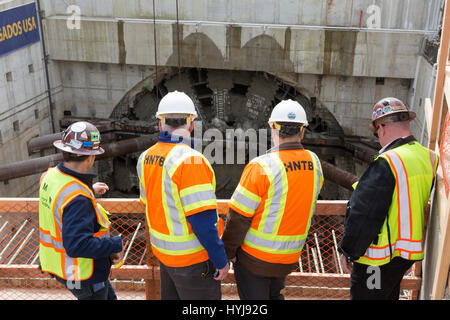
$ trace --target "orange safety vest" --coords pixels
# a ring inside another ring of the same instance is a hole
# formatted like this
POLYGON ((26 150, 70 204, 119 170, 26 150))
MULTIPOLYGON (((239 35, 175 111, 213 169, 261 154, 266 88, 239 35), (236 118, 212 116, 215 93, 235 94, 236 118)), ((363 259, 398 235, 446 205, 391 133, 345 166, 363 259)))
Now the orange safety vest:
POLYGON ((245 168, 239 184, 232 197, 229 204, 230 208, 244 216, 253 218, 251 224, 241 248, 250 255, 267 262, 288 264, 298 262, 299 257, 310 227, 310 223, 319 193, 323 185, 323 176, 320 162, 317 156, 311 151, 302 149, 298 150, 285 150, 268 153, 253 160, 245 168))
POLYGON ((141 154, 137 164, 137 171, 140 183, 140 201, 146 205, 146 215, 150 233, 150 237, 153 253, 163 264, 173 267, 180 267, 187 266, 205 261, 209 258, 207 252, 196 237, 185 217, 207 210, 217 210, 217 204, 215 194, 215 176, 212 168, 208 161, 202 154, 182 143, 177 144, 171 143, 159 142, 141 154))

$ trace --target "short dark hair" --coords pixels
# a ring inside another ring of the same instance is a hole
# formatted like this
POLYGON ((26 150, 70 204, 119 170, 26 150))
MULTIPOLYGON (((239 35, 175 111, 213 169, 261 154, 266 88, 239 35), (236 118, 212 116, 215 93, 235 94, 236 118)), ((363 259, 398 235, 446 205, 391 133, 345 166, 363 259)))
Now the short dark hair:
POLYGON ((183 126, 187 124, 187 118, 183 117, 181 118, 165 118, 165 124, 169 126, 174 129, 176 129, 183 126))
POLYGON ((82 162, 88 159, 89 155, 79 155, 68 152, 62 152, 64 162, 82 162))
POLYGON ((304 125, 300 124, 287 122, 277 122, 281 127, 278 133, 281 138, 289 138, 297 136, 299 136, 304 125))

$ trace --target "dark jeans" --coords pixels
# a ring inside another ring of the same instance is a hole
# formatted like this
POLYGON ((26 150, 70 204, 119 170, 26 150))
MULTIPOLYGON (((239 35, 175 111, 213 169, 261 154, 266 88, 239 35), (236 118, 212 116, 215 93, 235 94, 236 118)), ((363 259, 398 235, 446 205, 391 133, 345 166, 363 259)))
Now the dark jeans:
POLYGON ((216 269, 210 260, 204 262, 185 267, 169 267, 160 262, 161 300, 221 300, 221 282, 213 279, 214 274, 216 269))
POLYGON ((400 293, 400 284, 406 271, 413 265, 415 261, 407 260, 396 256, 390 263, 377 267, 357 263, 353 263, 353 267, 351 275, 351 283, 350 294, 352 300, 398 300, 400 293))
POLYGON ((257 275, 253 273, 240 263, 237 261, 233 264, 234 268, 234 274, 237 286, 239 296, 241 300, 284 300, 284 296, 281 294, 281 290, 285 287, 285 277, 265 277, 257 275))
POLYGON ((94 284, 87 284, 82 281, 78 283, 74 281, 67 281, 55 276, 55 279, 61 283, 79 300, 117 300, 117 297, 113 288, 109 280, 102 282, 94 284))

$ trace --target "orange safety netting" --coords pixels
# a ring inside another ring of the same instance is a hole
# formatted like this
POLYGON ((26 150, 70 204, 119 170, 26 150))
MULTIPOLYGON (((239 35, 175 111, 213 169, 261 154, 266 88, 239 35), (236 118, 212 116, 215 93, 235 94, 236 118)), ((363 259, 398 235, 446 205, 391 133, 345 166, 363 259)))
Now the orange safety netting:
POLYGON ((449 182, 450 174, 450 118, 450 113, 447 113, 445 120, 444 127, 440 144, 440 162, 443 172, 443 177, 445 188, 446 195, 448 195, 449 186, 450 180, 449 182))
MULTIPOLYGON (((38 224, 38 199, 0 199, 0 299, 46 299, 74 299, 72 295, 57 282, 46 274, 41 273, 37 266, 39 261, 38 250, 39 239, 38 224)), ((343 216, 345 212, 346 201, 319 201, 316 208, 316 214, 313 218, 310 231, 300 259, 298 269, 287 277, 284 292, 286 299, 349 299, 349 274, 342 274, 336 249, 343 234, 343 216)), ((122 234, 126 250, 126 259, 123 267, 117 271, 113 269, 111 276, 111 282, 119 299, 125 300, 134 299, 159 299, 159 279, 158 264, 149 247, 149 240, 145 222, 144 208, 138 199, 106 199, 99 202, 111 213, 112 235, 122 234)), ((403 298, 415 299, 420 285, 420 278, 411 276, 405 278, 402 284, 403 289, 403 298)), ((222 284, 223 299, 239 299, 232 271, 222 284)), ((220 201, 219 212, 225 213, 227 206, 226 201, 220 201)))

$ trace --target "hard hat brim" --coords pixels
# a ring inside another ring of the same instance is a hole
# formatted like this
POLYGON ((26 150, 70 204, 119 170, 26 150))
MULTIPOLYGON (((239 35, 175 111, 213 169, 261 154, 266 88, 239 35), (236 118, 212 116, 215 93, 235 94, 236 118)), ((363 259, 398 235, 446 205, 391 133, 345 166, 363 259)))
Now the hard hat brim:
POLYGON ((390 122, 385 120, 392 116, 401 113, 408 113, 409 117, 409 119, 405 121, 413 121, 416 117, 416 113, 412 111, 406 110, 398 110, 400 111, 396 111, 383 115, 376 119, 372 121, 372 127, 375 128, 375 124, 377 121, 384 122, 390 122))
POLYGON ((193 113, 177 112, 170 113, 164 112, 166 113, 161 113, 157 112, 155 116, 156 118, 161 119, 165 117, 165 116, 169 116, 179 114, 183 114, 191 118, 191 120, 197 119, 198 115, 197 113, 193 113))
POLYGON ((58 140, 53 142, 54 147, 55 147, 60 150, 66 152, 79 155, 100 155, 104 153, 105 151, 103 148, 99 147, 98 149, 92 150, 85 150, 87 149, 82 150, 78 150, 64 144, 63 144, 61 140, 58 140))
POLYGON ((268 124, 271 126, 274 122, 293 123, 291 124, 301 125, 305 127, 306 127, 310 124, 308 122, 304 123, 306 122, 290 121, 289 121, 285 119, 278 119, 280 120, 274 119, 269 119, 268 124))

